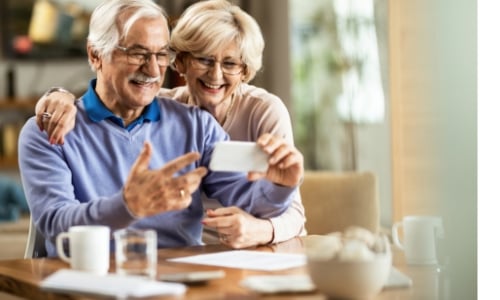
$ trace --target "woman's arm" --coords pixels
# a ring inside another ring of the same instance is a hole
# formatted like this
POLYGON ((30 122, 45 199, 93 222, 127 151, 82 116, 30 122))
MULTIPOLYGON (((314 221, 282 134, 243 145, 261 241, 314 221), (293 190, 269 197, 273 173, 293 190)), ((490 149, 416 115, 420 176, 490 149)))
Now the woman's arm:
POLYGON ((64 144, 64 136, 74 128, 75 124, 76 106, 74 105, 75 101, 75 96, 70 92, 62 88, 50 88, 38 101, 35 108, 36 122, 41 131, 46 130, 50 144, 64 144))
MULTIPOLYGON (((75 124, 76 106, 74 105, 77 100, 74 94, 67 90, 61 87, 51 87, 38 101, 35 108, 36 122, 41 131, 46 130, 50 144, 64 144, 64 138, 67 133, 73 130, 75 124)), ((158 95, 168 94, 168 90, 161 88, 158 95)))

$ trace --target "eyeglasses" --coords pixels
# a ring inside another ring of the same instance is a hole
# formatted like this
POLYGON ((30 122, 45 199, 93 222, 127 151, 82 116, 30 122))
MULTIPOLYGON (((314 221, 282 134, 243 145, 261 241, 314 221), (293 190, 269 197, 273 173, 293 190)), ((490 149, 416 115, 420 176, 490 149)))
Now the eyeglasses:
POLYGON ((173 57, 172 53, 167 50, 163 50, 159 52, 154 53, 154 52, 147 51, 143 49, 135 47, 129 48, 119 46, 115 46, 116 49, 123 51, 126 55, 128 63, 132 65, 143 65, 148 63, 153 55, 156 57, 156 62, 159 66, 164 67, 168 66, 170 63, 170 58, 173 57))
POLYGON ((191 66, 196 69, 201 70, 207 70, 214 67, 216 63, 219 63, 221 67, 223 73, 229 75, 236 75, 240 74, 243 70, 245 66, 243 63, 230 60, 219 61, 209 57, 198 56, 192 55, 194 54, 189 53, 192 58, 191 62, 191 66))

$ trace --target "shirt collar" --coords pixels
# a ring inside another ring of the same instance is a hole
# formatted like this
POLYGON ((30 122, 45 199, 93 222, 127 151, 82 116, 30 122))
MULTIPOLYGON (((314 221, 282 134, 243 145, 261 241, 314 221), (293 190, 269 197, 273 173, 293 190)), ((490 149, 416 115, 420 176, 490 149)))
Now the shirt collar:
MULTIPOLYGON (((94 122, 99 122, 106 119, 109 119, 116 124, 124 128, 123 121, 120 117, 115 116, 108 108, 106 108, 95 92, 96 79, 92 79, 89 83, 88 89, 82 98, 85 109, 89 118, 94 122)), ((135 126, 144 122, 152 122, 160 120, 160 113, 158 101, 156 96, 151 103, 145 107, 140 117, 135 120, 125 128, 130 131, 135 126)))

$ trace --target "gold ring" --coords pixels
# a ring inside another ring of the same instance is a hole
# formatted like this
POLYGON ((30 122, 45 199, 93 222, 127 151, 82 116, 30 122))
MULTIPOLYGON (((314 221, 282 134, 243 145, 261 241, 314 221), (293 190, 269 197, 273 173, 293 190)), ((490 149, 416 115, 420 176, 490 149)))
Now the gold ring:
POLYGON ((44 112, 43 114, 42 112, 42 118, 43 120, 47 120, 51 118, 52 116, 52 114, 48 112, 44 112))
POLYGON ((180 189, 179 192, 180 197, 183 198, 185 197, 185 193, 184 189, 180 189))

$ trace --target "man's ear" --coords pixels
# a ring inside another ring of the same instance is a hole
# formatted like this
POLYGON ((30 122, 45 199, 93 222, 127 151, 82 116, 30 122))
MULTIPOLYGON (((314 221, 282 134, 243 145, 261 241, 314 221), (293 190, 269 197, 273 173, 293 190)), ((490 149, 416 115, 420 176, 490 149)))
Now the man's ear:
POLYGON ((101 64, 101 58, 97 50, 96 50, 92 47, 89 45, 87 45, 87 52, 90 64, 96 69, 100 69, 99 68, 101 64))

